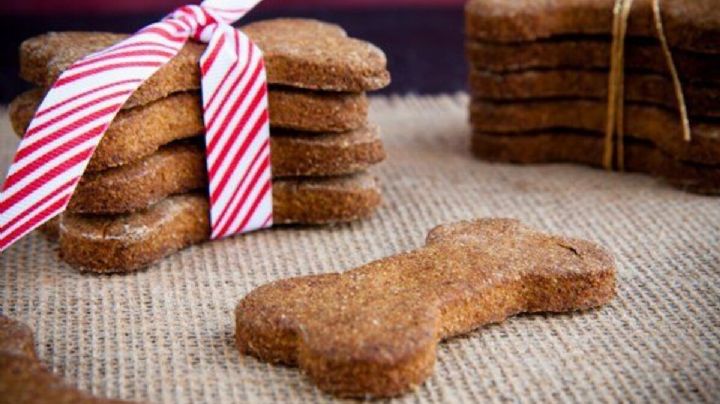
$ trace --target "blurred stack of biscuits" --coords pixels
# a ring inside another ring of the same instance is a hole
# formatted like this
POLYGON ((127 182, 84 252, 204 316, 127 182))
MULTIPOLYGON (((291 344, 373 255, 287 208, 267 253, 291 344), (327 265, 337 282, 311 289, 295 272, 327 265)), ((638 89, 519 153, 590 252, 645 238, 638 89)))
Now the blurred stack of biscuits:
MULTIPOLYGON (((209 239, 209 225, 199 68, 198 63, 205 45, 189 41, 181 52, 133 93, 111 124, 95 152, 71 200, 67 211, 45 229, 58 235, 61 258, 83 270, 97 272, 124 272, 136 270, 186 246, 209 239)), ((273 224, 325 224, 347 222, 371 216, 381 202, 379 184, 367 169, 383 160, 385 156, 377 127, 368 122, 368 100, 365 92, 386 87, 390 79, 383 52, 369 43, 348 37, 339 26, 311 20, 279 19, 254 23, 241 28, 263 52, 268 76, 268 94, 270 114, 273 215, 273 224)), ((11 121, 18 136, 24 133, 46 90, 68 66, 85 55, 107 47, 127 37, 119 34, 88 32, 50 33, 29 39, 21 45, 21 76, 38 87, 18 96, 10 106, 11 121)))
MULTIPOLYGON (((604 139, 608 116, 608 95, 615 0, 512 1, 494 0, 470 0, 466 6, 466 52, 470 67, 472 150, 479 158, 496 161, 522 163, 572 162, 598 166, 603 166, 604 139)), ((712 2, 700 0, 665 0, 660 3, 660 20, 654 17, 652 0, 635 0, 630 10, 627 33, 624 42, 624 153, 615 155, 615 166, 621 158, 626 170, 650 173, 688 191, 712 194, 720 193, 720 74, 720 7, 712 2), (684 140, 678 101, 667 57, 659 39, 660 30, 664 34, 681 83, 691 125, 691 141, 684 140)))

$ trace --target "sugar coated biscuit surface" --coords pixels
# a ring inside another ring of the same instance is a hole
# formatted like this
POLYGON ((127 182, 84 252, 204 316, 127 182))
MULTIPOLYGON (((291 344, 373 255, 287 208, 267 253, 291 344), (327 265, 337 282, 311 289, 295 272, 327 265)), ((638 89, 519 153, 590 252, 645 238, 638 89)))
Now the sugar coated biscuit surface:
MULTIPOLYGON (((210 229, 207 197, 200 194, 186 194, 169 197, 146 209, 132 214, 116 215, 82 215, 67 213, 62 215, 59 225, 59 250, 62 259, 84 271, 104 273, 111 272, 130 272, 147 266, 157 260, 183 248, 209 239, 210 229)), ((273 224, 301 224, 316 225, 348 222, 368 217, 376 210, 381 201, 380 189, 375 179, 371 174, 360 174, 352 176, 323 179, 273 180, 273 224)))
MULTIPOLYGON (((480 132, 513 134, 511 133, 534 132, 551 129, 571 129, 591 132, 602 138, 605 128, 607 116, 606 103, 602 101, 578 100, 541 100, 518 103, 497 103, 473 101, 470 108, 471 120, 474 130, 480 132)), ((720 125, 712 121, 702 122, 695 120, 691 121, 693 138, 689 143, 683 139, 679 118, 673 113, 663 109, 646 105, 626 103, 624 108, 626 137, 642 139, 651 142, 666 153, 680 160, 706 164, 720 164, 720 125)))
MULTIPOLYGON (((199 105, 199 95, 193 92, 180 92, 142 106, 120 111, 114 119, 95 150, 86 170, 90 172, 99 171, 136 162, 154 153, 162 146, 171 142, 200 135, 204 130, 202 111, 199 105)), ((42 97, 42 91, 35 89, 21 95, 11 103, 9 114, 14 129, 18 135, 23 135, 42 97)))
POLYGON ((98 172, 84 174, 72 196, 67 211, 75 213, 109 214, 131 212, 144 209, 171 195, 207 188, 206 162, 204 150, 201 145, 180 143, 166 146, 150 156, 137 162, 98 172))
MULTIPOLYGON (((495 0, 470 0, 466 6, 466 31, 469 37, 491 42, 520 42, 565 35, 606 35, 612 33, 614 0, 521 0, 517 1, 495 0)), ((720 9, 713 1, 701 0, 663 0, 660 5, 665 34, 671 46, 706 53, 720 53, 720 9)), ((628 28, 628 36, 657 37, 657 32, 651 6, 653 0, 635 0, 632 5, 628 28)))
MULTIPOLYGON (((589 135, 583 131, 558 130, 521 134, 501 134, 475 133, 472 137, 472 150, 477 157, 491 161, 530 164, 557 163, 562 162, 584 164, 602 168, 603 160, 604 142, 601 137, 589 135)), ((647 173, 664 179, 672 185, 691 192, 714 195, 720 194, 720 167, 711 165, 694 164, 681 162, 648 143, 631 139, 624 139, 624 167, 626 171, 647 173)))
POLYGON ((301 133, 290 131, 274 131, 271 137, 271 152, 273 175, 279 177, 314 176, 324 177, 357 173, 366 170, 372 166, 381 162, 385 159, 385 152, 379 133, 379 127, 370 125, 344 133, 333 133, 319 134, 301 133))
MULTIPOLYGON (((241 28, 263 51, 269 83, 316 90, 360 92, 380 89, 388 85, 390 78, 384 53, 378 48, 367 42, 348 37, 343 29, 336 25, 308 19, 279 19, 253 23, 241 28)), ((89 54, 106 48, 128 37, 128 35, 99 32, 52 32, 25 40, 20 49, 20 73, 22 78, 42 87, 48 87, 74 62, 89 54)), ((189 41, 181 51, 132 94, 125 107, 130 108, 162 98, 174 92, 192 90, 200 88, 199 60, 205 49, 205 44, 189 41)))
MULTIPOLYGON (((68 207, 69 211, 75 213, 126 213, 144 209, 170 195, 185 193, 192 190, 203 190, 207 188, 206 157, 200 140, 196 138, 195 142, 170 144, 146 158, 131 164, 98 172, 86 173, 78 185, 68 207)), ((270 137, 272 174, 274 178, 303 177, 328 177, 359 173, 382 161, 386 155, 376 127, 370 127, 340 134, 310 135, 287 132, 282 135, 270 137)))
MULTIPOLYGON (((152 154, 162 146, 173 141, 198 135, 204 132, 200 94, 196 92, 180 92, 136 108, 119 111, 94 153, 87 170, 92 172, 136 162, 152 154)), ((368 102, 365 93, 314 92, 275 86, 269 90, 270 114, 271 127, 297 131, 322 133, 349 132, 363 129, 366 125, 368 102)), ((20 136, 24 133, 45 92, 39 89, 33 89, 18 96, 10 105, 9 113, 14 131, 20 136)))
POLYGON ((337 25, 309 19, 282 18, 257 22, 240 27, 258 46, 263 52, 267 67, 270 83, 319 90, 346 91, 363 91, 376 90, 387 86, 391 80, 386 66, 387 62, 384 53, 377 47, 367 42, 348 37, 345 31, 337 25))
MULTIPOLYGON (((473 97, 490 100, 517 101, 545 99, 584 99, 607 100, 608 84, 608 75, 607 71, 566 69, 544 70, 532 70, 499 74, 472 69, 470 73, 470 89, 473 97)), ((677 98, 672 81, 668 78, 655 74, 625 72, 624 78, 625 101, 647 103, 663 107, 672 112, 677 111, 677 98)), ((684 99, 691 117, 720 117, 720 87, 709 87, 700 83, 688 83, 683 86, 684 99)))
POLYGON ((364 93, 315 91, 305 90, 299 90, 283 86, 271 86, 268 95, 270 114, 270 123, 272 127, 312 132, 346 132, 366 126, 368 113, 368 99, 364 93))
MULTIPOLYGON (((465 46, 467 59, 475 69, 497 72, 522 71, 533 69, 605 69, 609 69, 610 63, 611 38, 607 36, 590 36, 507 44, 486 42, 468 39, 465 46)), ((625 42, 624 64, 626 71, 643 71, 670 76, 667 62, 659 43, 642 39, 627 38, 625 42)), ((710 82, 717 83, 720 79, 716 73, 720 67, 720 55, 703 54, 674 49, 672 53, 674 62, 683 83, 692 82, 710 82)))
MULTIPOLYGON (((126 39, 129 35, 103 32, 52 32, 31 38, 22 43, 20 49, 20 77, 41 87, 48 87, 74 62, 90 54, 101 50, 126 39)), ((168 64, 162 67, 133 93, 123 107, 132 108, 167 96, 175 92, 201 88, 198 63, 205 48, 203 44, 189 41, 168 64)))
POLYGON ((523 312, 559 312, 592 308, 608 302, 615 295, 615 269, 612 257, 602 248, 590 242, 543 234, 509 219, 482 219, 438 227, 430 232, 426 246, 417 250, 386 258, 346 272, 307 276, 276 281, 253 290, 240 301, 236 309, 236 343, 241 352, 254 355, 263 360, 299 366, 321 389, 341 396, 364 397, 387 397, 405 393, 426 380, 432 372, 438 341, 466 333, 485 324, 503 321, 506 317, 523 312))

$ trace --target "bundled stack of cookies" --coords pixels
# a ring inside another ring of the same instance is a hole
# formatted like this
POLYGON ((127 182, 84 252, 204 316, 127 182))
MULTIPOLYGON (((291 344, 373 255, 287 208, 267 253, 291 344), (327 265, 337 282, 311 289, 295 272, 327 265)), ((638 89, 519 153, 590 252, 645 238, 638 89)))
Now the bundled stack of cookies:
MULTIPOLYGON (((210 238, 200 85, 199 59, 205 48, 203 44, 191 42, 134 93, 114 120, 96 150, 72 198, 67 211, 54 224, 59 240, 61 258, 85 270, 100 272, 123 272, 135 270, 184 247, 210 238)), ((366 170, 385 158, 377 127, 368 122, 368 101, 365 92, 385 87, 390 81, 383 52, 369 43, 348 37, 342 27, 311 20, 279 19, 254 23, 241 28, 263 51, 268 74, 271 135, 271 159, 273 179, 273 223, 278 224, 324 224, 346 222, 368 217, 380 205, 381 195, 375 177, 366 170)), ((46 90, 68 66, 81 57, 125 39, 125 34, 66 32, 48 34, 26 40, 21 47, 21 76, 39 87, 21 95, 11 104, 10 113, 14 130, 22 136, 46 90)))
MULTIPOLYGON (((515 1, 493 0, 470 0, 466 7, 466 51, 470 66, 472 144, 473 152, 482 159, 520 163, 572 162, 597 166, 603 165, 606 126, 608 122, 608 98, 612 43, 614 0, 515 1)), ((720 8, 708 1, 665 0, 660 3, 663 28, 659 29, 650 0, 637 0, 632 3, 624 45, 624 107, 622 111, 624 132, 623 155, 615 154, 615 165, 622 158, 625 170, 649 173, 667 180, 674 185, 694 192, 720 194, 720 75, 720 8), (659 32, 664 34, 679 77, 687 108, 692 136, 689 142, 684 139, 678 100, 667 55, 663 52, 659 32)))

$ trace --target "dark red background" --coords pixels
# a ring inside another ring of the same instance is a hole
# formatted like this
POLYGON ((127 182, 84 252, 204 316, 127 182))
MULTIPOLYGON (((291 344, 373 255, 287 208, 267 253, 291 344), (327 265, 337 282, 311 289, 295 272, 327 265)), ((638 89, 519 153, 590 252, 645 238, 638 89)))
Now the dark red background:
MULTIPOLYGON (((340 24, 353 36, 373 42, 386 52, 393 81, 384 93, 437 93, 464 90, 466 81, 466 66, 463 55, 463 0, 265 0, 243 20, 241 24, 261 19, 277 17, 309 17, 340 24)), ((177 7, 192 1, 187 0, 0 0, 0 76, 0 103, 5 103, 30 86, 18 78, 18 46, 25 39, 48 31, 85 30, 131 32, 159 19, 177 7)))

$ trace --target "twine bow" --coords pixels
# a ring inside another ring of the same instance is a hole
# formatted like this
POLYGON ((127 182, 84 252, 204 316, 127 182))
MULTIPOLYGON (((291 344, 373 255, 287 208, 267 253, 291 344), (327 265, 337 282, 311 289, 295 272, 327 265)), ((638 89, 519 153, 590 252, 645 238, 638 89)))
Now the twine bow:
POLYGON ((269 140, 269 123, 266 74, 261 52, 245 34, 231 27, 261 0, 206 0, 200 4, 181 7, 161 21, 147 26, 120 43, 85 57, 66 69, 52 86, 36 112, 19 146, 0 194, 0 252, 20 238, 65 210, 76 187, 93 153, 115 116, 129 97, 141 84, 175 56, 190 37, 208 43, 200 62, 209 191, 212 239, 272 226, 272 203, 269 140))
MULTIPOLYGON (((624 60, 625 52, 624 45, 627 32, 628 21, 633 0, 616 0, 613 9, 613 18, 610 73, 609 72, 608 103, 604 147, 603 166, 610 171, 613 167, 613 159, 616 154, 619 171, 624 170, 624 60)), ((683 134, 683 139, 687 142, 691 142, 691 130, 683 90, 664 31, 660 9, 660 0, 652 0, 653 17, 654 23, 664 56, 672 78, 683 134)))

